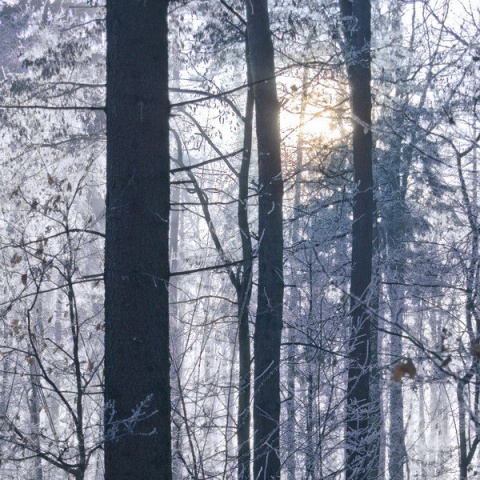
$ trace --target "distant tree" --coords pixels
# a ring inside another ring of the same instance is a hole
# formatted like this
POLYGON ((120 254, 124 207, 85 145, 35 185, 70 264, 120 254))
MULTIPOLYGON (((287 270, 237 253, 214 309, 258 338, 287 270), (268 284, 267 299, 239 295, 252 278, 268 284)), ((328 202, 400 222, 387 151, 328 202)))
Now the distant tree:
POLYGON ((106 217, 105 304, 105 479, 155 479, 167 480, 171 478, 171 455, 168 286, 169 278, 169 125, 167 13, 168 1, 134 2, 127 0, 108 0, 107 5, 107 209, 106 217))

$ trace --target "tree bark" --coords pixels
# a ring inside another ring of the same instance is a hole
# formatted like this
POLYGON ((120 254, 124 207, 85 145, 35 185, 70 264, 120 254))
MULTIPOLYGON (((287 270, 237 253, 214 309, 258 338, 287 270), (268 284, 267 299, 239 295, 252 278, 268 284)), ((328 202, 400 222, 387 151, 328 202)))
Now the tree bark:
POLYGON ((353 161, 355 192, 353 203, 352 247, 351 293, 351 330, 349 354, 346 435, 346 479, 351 480, 367 479, 371 455, 368 439, 370 400, 370 361, 369 348, 371 315, 368 306, 372 291, 373 219, 373 189, 371 111, 372 106, 371 91, 370 47, 371 35, 371 6, 369 0, 340 0, 340 4, 345 40, 345 53, 351 96, 351 107, 353 122, 353 161))
POLYGON ((171 479, 171 437, 170 416, 168 287, 169 277, 169 130, 167 10, 168 0, 145 1, 107 0, 107 212, 106 216, 105 301, 105 480, 171 479))
POLYGON ((268 6, 267 0, 253 0, 246 2, 247 18, 247 30, 254 88, 259 177, 259 233, 258 260, 259 264, 258 295, 254 341, 254 479, 280 479, 279 432, 280 410, 280 353, 283 306, 283 237, 282 214, 283 185, 281 169, 279 118, 279 104, 276 91, 273 45, 270 32, 268 6))

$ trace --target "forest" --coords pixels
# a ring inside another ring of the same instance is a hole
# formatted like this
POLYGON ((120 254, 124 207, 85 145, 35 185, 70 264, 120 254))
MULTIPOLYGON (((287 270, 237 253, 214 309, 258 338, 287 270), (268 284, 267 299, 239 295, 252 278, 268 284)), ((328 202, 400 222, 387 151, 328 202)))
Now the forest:
POLYGON ((453 480, 471 480, 480 476, 480 212, 478 158, 480 141, 480 4, 471 0, 0 0, 0 479, 11 480, 453 480))

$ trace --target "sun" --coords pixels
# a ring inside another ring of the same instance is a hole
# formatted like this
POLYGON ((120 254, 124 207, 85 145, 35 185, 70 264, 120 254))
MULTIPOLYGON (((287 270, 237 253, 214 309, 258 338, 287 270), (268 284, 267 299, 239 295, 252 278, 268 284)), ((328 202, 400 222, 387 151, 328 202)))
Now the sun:
POLYGON ((304 137, 311 139, 321 138, 325 140, 335 140, 341 137, 341 132, 336 123, 335 119, 325 115, 325 111, 321 113, 311 114, 306 114, 302 123, 298 128, 300 129, 304 137))
POLYGON ((297 138, 301 133, 305 141, 310 142, 320 141, 324 143, 333 142, 340 139, 344 135, 337 119, 329 115, 325 111, 321 112, 305 112, 301 122, 299 113, 282 111, 280 120, 283 140, 287 142, 297 138))

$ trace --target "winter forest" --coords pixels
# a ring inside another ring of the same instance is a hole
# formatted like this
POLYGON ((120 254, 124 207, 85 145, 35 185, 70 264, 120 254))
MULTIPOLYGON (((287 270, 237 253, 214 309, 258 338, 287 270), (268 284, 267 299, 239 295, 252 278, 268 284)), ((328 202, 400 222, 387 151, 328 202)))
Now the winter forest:
POLYGON ((475 479, 480 475, 480 7, 474 0, 0 0, 0 478, 7 480, 384 480, 475 479))

